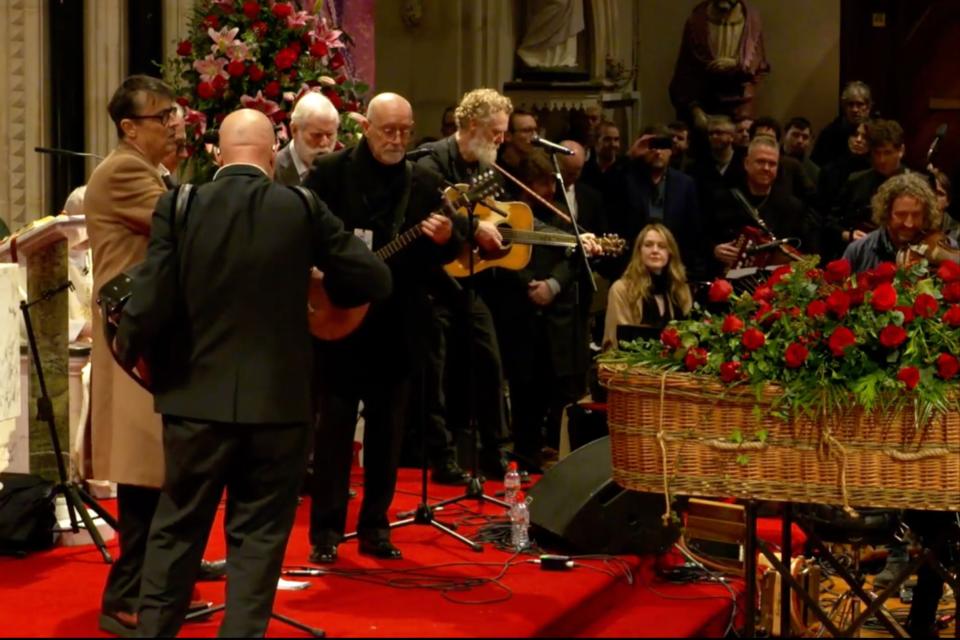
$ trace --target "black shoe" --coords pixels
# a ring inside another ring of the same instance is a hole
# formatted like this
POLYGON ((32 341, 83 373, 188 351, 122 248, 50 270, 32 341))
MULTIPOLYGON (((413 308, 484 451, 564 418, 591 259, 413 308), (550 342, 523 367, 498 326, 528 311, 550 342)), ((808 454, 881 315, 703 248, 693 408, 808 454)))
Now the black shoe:
POLYGON ((322 544, 313 546, 309 558, 309 562, 316 564, 333 564, 337 559, 337 545, 333 544, 322 544))
POLYGON ((138 615, 120 611, 102 612, 99 617, 98 625, 101 630, 119 637, 128 638, 136 637, 137 631, 138 615))
POLYGON ((452 459, 448 459, 433 468, 431 474, 431 479, 433 483, 448 485, 464 485, 468 483, 470 479, 470 474, 464 470, 452 459))
POLYGON ((226 560, 208 561, 203 560, 201 563, 197 581, 215 581, 224 579, 226 576, 226 560))
POLYGON ((502 480, 506 472, 507 464, 506 460, 498 452, 493 454, 481 454, 479 462, 479 472, 485 479, 494 480, 502 480))
POLYGON ((388 540, 369 540, 361 538, 359 541, 359 553, 385 559, 399 559, 403 557, 401 551, 388 540))

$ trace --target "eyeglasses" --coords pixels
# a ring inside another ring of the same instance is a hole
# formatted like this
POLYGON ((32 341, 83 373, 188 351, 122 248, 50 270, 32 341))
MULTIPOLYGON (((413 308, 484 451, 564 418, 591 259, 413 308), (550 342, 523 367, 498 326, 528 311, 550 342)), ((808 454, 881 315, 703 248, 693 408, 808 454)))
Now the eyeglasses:
POLYGON ((167 125, 172 117, 176 112, 176 107, 170 107, 156 114, 133 115, 127 116, 128 119, 141 120, 151 119, 156 120, 163 126, 167 126, 167 125))

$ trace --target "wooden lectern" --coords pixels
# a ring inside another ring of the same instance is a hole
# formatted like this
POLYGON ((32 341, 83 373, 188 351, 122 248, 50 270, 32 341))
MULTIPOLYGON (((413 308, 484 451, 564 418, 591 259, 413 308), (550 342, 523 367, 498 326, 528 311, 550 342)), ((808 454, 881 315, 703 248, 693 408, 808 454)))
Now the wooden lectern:
MULTIPOLYGON (((19 230, 0 244, 0 263, 15 263, 27 268, 27 298, 31 301, 41 298, 60 287, 68 280, 68 252, 86 242, 87 238, 84 216, 59 216, 41 218, 19 230)), ((66 291, 62 291, 31 307, 30 314, 48 391, 52 401, 58 436, 61 443, 69 444, 69 370, 68 299, 66 291)), ((47 424, 37 420, 36 410, 38 393, 35 371, 31 365, 29 413, 29 471, 52 481, 58 481, 57 466, 47 424)), ((69 458, 68 447, 64 455, 69 458)), ((63 461, 69 465, 69 459, 63 461)))

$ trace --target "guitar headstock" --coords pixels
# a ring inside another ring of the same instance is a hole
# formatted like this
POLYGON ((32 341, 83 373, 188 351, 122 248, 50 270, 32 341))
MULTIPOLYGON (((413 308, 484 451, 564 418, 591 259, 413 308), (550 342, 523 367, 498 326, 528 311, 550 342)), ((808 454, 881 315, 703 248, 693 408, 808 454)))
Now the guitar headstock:
POLYGON ((603 252, 603 256, 609 256, 614 257, 622 255, 626 249, 627 245, 625 240, 615 234, 605 234, 595 240, 601 247, 603 252))
POLYGON ((472 178, 468 190, 461 195, 459 204, 464 205, 469 205, 489 197, 495 198, 503 193, 502 187, 497 177, 497 175, 491 168, 478 174, 472 178))

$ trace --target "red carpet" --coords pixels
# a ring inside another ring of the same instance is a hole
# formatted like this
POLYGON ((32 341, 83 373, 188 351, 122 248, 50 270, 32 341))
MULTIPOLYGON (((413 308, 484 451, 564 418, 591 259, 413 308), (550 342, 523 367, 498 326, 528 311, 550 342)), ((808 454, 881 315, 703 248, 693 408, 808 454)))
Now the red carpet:
MULTIPOLYGON (((309 590, 279 592, 274 611, 325 630, 330 637, 390 637, 669 636, 673 637, 722 636, 731 615, 731 596, 723 586, 714 584, 674 585, 654 577, 654 559, 624 556, 613 562, 584 559, 568 572, 544 572, 526 556, 515 557, 486 543, 480 554, 430 526, 414 525, 395 530, 392 540, 405 553, 402 561, 381 561, 358 555, 355 542, 343 543, 335 570, 351 574, 289 579, 310 581, 309 590), (628 584, 623 570, 628 568, 634 583, 628 584), (393 570, 388 574, 371 574, 369 570, 393 570)), ((97 627, 99 597, 108 570, 94 547, 56 548, 21 560, 0 558, 0 636, 104 636, 97 627)), ((485 517, 501 515, 497 507, 466 500, 437 515, 461 524, 460 532, 471 537, 485 517)), ((309 553, 307 501, 301 507, 286 555, 286 567, 305 565, 309 553)), ((411 509, 419 502, 419 472, 402 469, 393 510, 411 509)), ((189 638, 215 635, 221 615, 215 614, 210 621, 185 625, 181 635, 189 638)), ((219 517, 205 557, 215 560, 224 556, 222 528, 219 517)), ((223 583, 199 583, 203 597, 219 604, 223 599, 223 583)), ((308 635, 274 620, 267 631, 270 636, 304 636, 308 635)), ((462 489, 430 485, 431 500, 462 494, 462 489)), ((489 481, 484 488, 491 494, 502 487, 489 481)), ((360 501, 352 500, 351 520, 360 501)))

